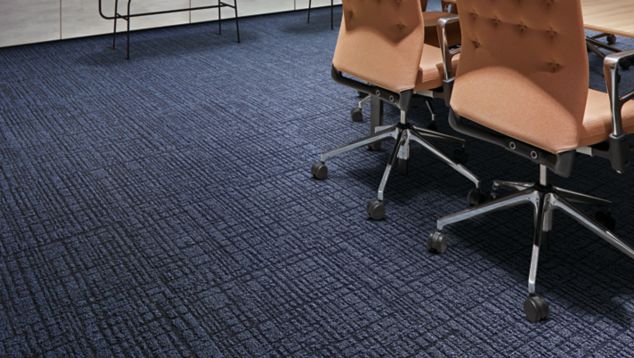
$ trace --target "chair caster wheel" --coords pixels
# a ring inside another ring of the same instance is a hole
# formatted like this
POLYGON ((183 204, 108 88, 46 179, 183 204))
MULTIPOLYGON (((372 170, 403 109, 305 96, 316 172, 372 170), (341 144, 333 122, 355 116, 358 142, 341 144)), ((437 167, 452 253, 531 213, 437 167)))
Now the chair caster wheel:
POLYGON ((327 178, 328 174, 328 169, 325 163, 320 161, 314 162, 311 168, 312 177, 318 180, 324 180, 327 178))
POLYGON ((459 148, 455 149, 453 153, 452 158, 457 164, 465 164, 468 160, 468 154, 463 146, 459 148))
POLYGON ((467 197, 468 203, 470 207, 472 207, 480 205, 485 203, 489 201, 490 197, 477 188, 476 188, 469 190, 467 197))
POLYGON ((595 220, 607 229, 611 231, 615 231, 616 223, 615 219, 612 216, 610 212, 604 211, 599 211, 595 213, 595 220))
POLYGON ((430 123, 426 126, 428 130, 435 131, 439 130, 438 129, 437 123, 434 119, 433 121, 429 122, 430 123))
POLYGON ((438 254, 444 254, 447 250, 447 241, 444 235, 440 231, 436 231, 431 234, 427 241, 427 251, 438 254))
POLYGON ((397 161, 397 169, 400 175, 406 175, 408 174, 408 170, 409 160, 399 158, 397 161))
POLYGON ((351 118, 353 122, 363 122, 363 113, 362 108, 358 107, 357 107, 351 110, 351 118))
POLYGON ((607 43, 610 45, 614 45, 616 43, 617 39, 615 35, 608 35, 606 39, 607 39, 607 43))
POLYGON ((538 295, 533 294, 528 297, 525 301, 523 306, 525 315, 527 320, 532 323, 536 323, 547 319, 549 315, 549 305, 547 301, 542 297, 538 295))
POLYGON ((385 216, 385 209, 383 201, 381 201, 377 199, 373 199, 368 202, 367 209, 367 213, 369 217, 373 220, 378 221, 383 220, 385 216))

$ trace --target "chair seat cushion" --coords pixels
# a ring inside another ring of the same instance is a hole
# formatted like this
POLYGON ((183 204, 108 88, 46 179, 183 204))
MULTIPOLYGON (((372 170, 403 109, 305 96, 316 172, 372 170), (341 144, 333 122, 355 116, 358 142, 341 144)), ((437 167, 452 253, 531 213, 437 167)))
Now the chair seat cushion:
MULTIPOLYGON (((452 109, 460 116, 505 135, 553 153, 560 153, 606 141, 612 129, 610 104, 608 94, 589 89, 581 127, 579 124, 579 117, 573 114, 556 100, 546 90, 517 72, 503 67, 488 67, 461 75, 455 84, 451 102, 452 109), (507 93, 514 93, 521 101, 499 101, 507 93), (496 81, 486 80, 494 77, 496 81), (494 118, 505 118, 503 121, 494 118)), ((624 130, 629 133, 634 133, 634 100, 623 105, 622 113, 624 130)))
MULTIPOLYGON (((580 146, 584 146, 596 144, 607 140, 612 130, 612 117, 611 113, 609 95, 606 93, 590 89, 588 93, 588 98, 585 111, 580 142, 580 146)), ((622 116, 622 125, 626 133, 634 133, 634 101, 628 101, 623 107, 621 112, 622 116)))
MULTIPOLYGON (((418 75, 416 83, 415 92, 431 90, 441 87, 444 75, 442 54, 440 48, 425 44, 423 50, 423 54, 421 58, 418 75)), ((455 56, 452 61, 453 69, 454 67, 454 74, 458 64, 459 56, 455 56)))

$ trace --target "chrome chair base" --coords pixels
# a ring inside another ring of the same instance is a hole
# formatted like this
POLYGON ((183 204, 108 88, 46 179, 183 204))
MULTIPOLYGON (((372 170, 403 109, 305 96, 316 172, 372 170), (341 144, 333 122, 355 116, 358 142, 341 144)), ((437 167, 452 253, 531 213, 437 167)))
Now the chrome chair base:
POLYGON ((547 319, 549 312, 548 303, 536 293, 536 282, 540 248, 552 229, 553 210, 560 210, 628 256, 634 259, 634 249, 618 237, 610 230, 596 220, 590 218, 573 206, 572 202, 578 203, 606 205, 609 201, 599 198, 551 186, 547 183, 546 174, 547 169, 540 165, 540 180, 539 184, 519 182, 497 181, 493 183, 493 193, 503 187, 516 191, 508 196, 493 200, 485 204, 443 217, 437 221, 437 230, 428 238, 427 247, 430 252, 443 253, 447 250, 447 240, 442 231, 446 226, 504 209, 511 208, 523 204, 531 204, 534 209, 534 233, 532 254, 528 282, 528 289, 529 295, 524 304, 524 309, 527 319, 532 322, 536 322, 547 319))
POLYGON ((358 140, 344 146, 320 155, 319 161, 314 163, 311 170, 313 177, 319 180, 327 179, 328 172, 326 162, 331 158, 351 150, 374 144, 390 138, 396 141, 385 169, 379 186, 376 199, 370 200, 367 209, 369 217, 375 220, 383 220, 385 215, 384 200, 384 191, 392 169, 397 163, 401 172, 405 172, 410 155, 410 142, 417 143, 472 182, 478 190, 480 183, 478 178, 464 166, 448 156, 431 144, 428 140, 433 139, 460 144, 462 150, 464 146, 464 140, 453 136, 412 125, 405 120, 405 114, 402 113, 400 122, 396 124, 376 127, 373 135, 358 140))

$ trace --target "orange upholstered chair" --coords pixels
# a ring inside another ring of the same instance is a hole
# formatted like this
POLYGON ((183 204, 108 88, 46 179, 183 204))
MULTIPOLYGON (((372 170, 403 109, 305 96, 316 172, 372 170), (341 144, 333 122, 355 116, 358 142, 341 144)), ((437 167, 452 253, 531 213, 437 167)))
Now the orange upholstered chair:
POLYGON ((617 172, 624 171, 630 149, 625 134, 634 132, 634 93, 622 94, 619 89, 619 63, 634 56, 634 52, 615 54, 605 59, 605 72, 608 94, 589 89, 589 69, 580 0, 458 0, 463 41, 460 62, 451 97, 450 125, 459 132, 498 145, 535 163, 539 168, 539 181, 535 183, 494 181, 494 193, 500 188, 511 189, 513 194, 437 220, 437 231, 427 240, 430 251, 445 252, 447 243, 442 231, 448 225, 519 204, 530 204, 534 207, 535 221, 533 249, 528 282, 529 295, 523 306, 527 319, 534 322, 548 318, 549 308, 546 300, 535 292, 540 245, 552 229, 553 211, 560 210, 633 259, 634 250, 613 233, 613 220, 604 213, 591 219, 570 203, 609 204, 606 200, 552 186, 548 180, 548 171, 566 177, 570 176, 575 156, 584 154, 609 159, 617 172))
POLYGON ((377 198, 368 203, 368 214, 372 219, 382 219, 384 215, 383 193, 392 167, 398 162, 400 169, 405 166, 409 157, 410 142, 418 143, 474 183, 477 189, 480 181, 461 164, 446 155, 431 144, 429 140, 444 140, 464 145, 464 140, 412 125, 408 120, 407 115, 412 97, 416 94, 431 97, 444 97, 447 93, 443 88, 443 83, 447 78, 442 63, 442 51, 438 48, 424 44, 424 23, 420 1, 405 0, 366 1, 360 0, 343 0, 343 17, 332 65, 332 77, 340 83, 376 97, 401 109, 400 122, 393 125, 378 127, 374 135, 354 142, 348 145, 321 155, 319 160, 312 167, 313 177, 324 180, 327 176, 326 160, 347 151, 391 138, 396 140, 392 154, 384 172, 378 191, 377 198))
MULTIPOLYGON (((443 19, 454 18, 457 20, 455 13, 444 11, 426 11, 428 0, 420 0, 421 8, 423 12, 424 36, 424 43, 436 47, 441 47, 442 40, 442 36, 439 32, 439 29, 445 31, 445 44, 453 47, 460 44, 460 30, 458 21, 451 21, 446 23, 440 28, 438 24, 439 20, 443 19)), ((363 105, 371 100, 373 96, 365 96, 360 92, 361 99, 356 106, 351 112, 351 117, 354 122, 363 122, 363 105)), ((431 121, 428 126, 429 129, 437 129, 435 119, 437 115, 432 105, 432 101, 428 100, 425 103, 431 115, 431 121)), ((373 116, 377 117, 374 112, 373 116)))

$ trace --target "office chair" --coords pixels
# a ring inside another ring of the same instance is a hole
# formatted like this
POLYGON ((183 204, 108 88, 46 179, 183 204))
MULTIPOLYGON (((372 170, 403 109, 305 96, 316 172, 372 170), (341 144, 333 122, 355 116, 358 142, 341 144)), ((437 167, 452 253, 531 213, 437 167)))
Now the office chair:
POLYGON ((445 134, 414 126, 408 121, 407 116, 412 98, 415 94, 442 99, 447 92, 443 90, 443 75, 446 81, 452 70, 443 71, 441 50, 424 44, 424 23, 420 1, 385 1, 343 0, 343 16, 332 65, 332 76, 337 82, 374 96, 400 109, 400 120, 397 124, 377 127, 375 134, 323 154, 311 169, 313 177, 319 180, 327 179, 328 170, 325 162, 331 158, 348 151, 392 138, 397 140, 379 185, 377 197, 368 203, 367 211, 370 218, 377 220, 384 219, 384 190, 392 168, 397 162, 401 171, 405 171, 410 154, 410 142, 416 142, 475 184, 470 196, 476 198, 480 196, 478 178, 466 168, 433 146, 428 140, 450 141, 464 147, 464 140, 445 134))
POLYGON ((528 280, 528 296, 523 307, 527 319, 532 322, 544 320, 549 316, 549 306, 545 299, 535 292, 540 246, 552 229, 554 209, 561 211, 633 259, 634 250, 613 233, 613 220, 604 214, 592 219, 575 207, 571 203, 606 205, 609 201, 553 186, 548 182, 548 171, 569 178, 576 155, 588 155, 609 159, 614 170, 624 172, 630 148, 625 135, 634 131, 634 91, 622 95, 619 84, 619 63, 634 57, 634 51, 606 56, 604 71, 608 94, 589 89, 589 70, 580 0, 536 0, 528 1, 506 0, 458 0, 463 42, 459 66, 450 102, 450 125, 458 132, 502 147, 539 165, 539 179, 537 183, 495 181, 493 185, 494 198, 500 188, 510 189, 514 193, 439 219, 435 231, 427 241, 428 250, 442 254, 448 248, 443 230, 449 225, 499 210, 526 204, 533 205, 535 222, 532 255, 528 280))
MULTIPOLYGON (((330 9, 330 20, 331 30, 335 29, 334 28, 334 0, 331 0, 330 9)), ((312 6, 312 0, 309 0, 307 14, 307 23, 310 23, 311 12, 312 6)))
MULTIPOLYGON (((439 38, 441 37, 437 30, 437 22, 442 18, 456 16, 453 13, 445 11, 426 11, 428 0, 420 0, 423 13, 423 18, 425 26, 424 38, 424 42, 429 45, 437 47, 441 47, 439 38)), ((360 94, 360 98, 356 105, 351 111, 351 118, 353 122, 363 122, 363 105, 370 102, 372 96, 365 96, 360 94)), ((447 36, 447 43, 452 44, 460 44, 460 30, 458 22, 450 22, 446 28, 447 36)), ((436 121, 437 113, 434 109, 431 98, 425 101, 426 108, 431 116, 431 120, 426 129, 437 130, 437 123, 436 121)))

